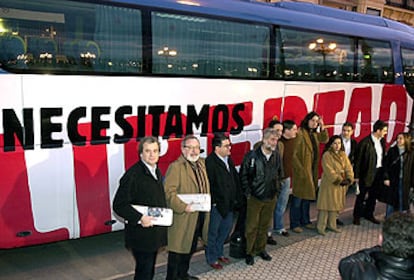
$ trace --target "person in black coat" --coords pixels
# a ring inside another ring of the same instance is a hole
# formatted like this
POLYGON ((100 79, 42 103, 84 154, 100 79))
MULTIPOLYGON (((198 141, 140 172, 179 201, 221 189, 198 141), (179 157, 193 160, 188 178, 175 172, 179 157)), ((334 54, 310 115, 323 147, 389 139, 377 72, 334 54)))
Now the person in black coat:
POLYGON ((338 267, 342 280, 357 280, 361 279, 368 280, 380 280, 384 279, 393 280, 403 280, 414 279, 414 215, 407 213, 395 213, 385 220, 380 240, 381 246, 376 246, 371 248, 365 249, 344 258, 340 262, 338 267))
POLYGON ((384 200, 387 204, 386 217, 395 211, 405 211, 409 209, 409 193, 414 184, 413 179, 413 157, 411 149, 411 136, 407 133, 400 132, 397 136, 396 145, 390 148, 384 160, 384 189, 383 196, 384 200))
POLYGON ((354 128, 353 124, 349 122, 345 122, 342 126, 342 131, 341 135, 342 141, 344 145, 345 152, 347 155, 350 161, 352 166, 354 165, 355 157, 357 149, 357 142, 352 136, 354 132, 354 128))
POLYGON ((359 186, 360 192, 357 196, 355 202, 353 214, 353 224, 360 225, 360 218, 364 217, 368 220, 376 224, 381 223, 374 217, 374 213, 376 202, 380 188, 383 184, 383 158, 385 155, 385 140, 384 138, 388 131, 388 125, 384 122, 378 119, 374 124, 372 133, 363 139, 361 141, 358 145, 357 154, 354 167, 355 181, 359 186), (365 202, 365 197, 368 192, 368 197, 365 202))
POLYGON ((136 264, 135 269, 135 280, 142 280, 153 279, 155 268, 156 257, 159 248, 167 245, 167 228, 163 226, 154 226, 153 223, 154 218, 143 214, 134 209, 131 205, 135 205, 164 208, 167 208, 161 173, 157 166, 160 150, 160 146, 158 140, 154 137, 145 137, 140 141, 139 148, 140 160, 127 170, 120 180, 120 184, 113 201, 113 209, 115 213, 124 219, 125 227, 125 245, 127 249, 131 251, 135 259, 136 264))
POLYGON ((235 207, 241 199, 241 193, 239 177, 233 162, 230 157, 231 151, 231 145, 229 137, 223 134, 216 134, 213 139, 212 144, 214 150, 206 159, 206 166, 210 187, 212 202, 208 234, 208 243, 205 252, 208 264, 215 269, 223 269, 222 265, 231 262, 224 256, 223 247, 225 242, 233 226, 233 212, 235 207))

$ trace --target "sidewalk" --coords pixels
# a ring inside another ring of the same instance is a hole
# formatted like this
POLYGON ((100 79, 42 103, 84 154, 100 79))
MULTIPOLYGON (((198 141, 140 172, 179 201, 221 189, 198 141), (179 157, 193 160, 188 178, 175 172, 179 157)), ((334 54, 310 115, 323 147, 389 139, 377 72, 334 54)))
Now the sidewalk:
MULTIPOLYGON (((378 244, 378 237, 381 226, 370 223, 369 221, 363 220, 360 226, 348 225, 342 227, 343 233, 328 232, 326 236, 317 235, 315 231, 306 230, 300 234, 291 233, 288 238, 279 236, 274 236, 278 243, 276 246, 267 246, 267 250, 273 258, 270 262, 263 261, 260 257, 255 257, 255 264, 252 266, 246 266, 244 259, 232 259, 232 263, 225 266, 223 270, 216 271, 211 269, 205 262, 204 253, 200 252, 193 257, 190 269, 190 273, 197 276, 201 279, 247 279, 317 279, 321 280, 326 279, 340 279, 337 267, 340 259, 358 250, 378 244)), ((158 270, 155 279, 165 279, 165 268, 158 270)))

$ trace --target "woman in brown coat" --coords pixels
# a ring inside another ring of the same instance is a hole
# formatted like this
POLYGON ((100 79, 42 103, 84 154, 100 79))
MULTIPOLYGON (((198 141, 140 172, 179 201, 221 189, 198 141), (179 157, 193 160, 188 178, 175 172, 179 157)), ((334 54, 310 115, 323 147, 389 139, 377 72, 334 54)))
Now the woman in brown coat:
POLYGON ((324 235, 327 228, 335 232, 341 232, 336 226, 336 219, 339 212, 344 208, 345 204, 347 188, 354 181, 354 175, 352 166, 344 150, 342 140, 340 136, 335 135, 330 138, 322 157, 322 164, 323 172, 317 200, 317 209, 319 210, 317 224, 317 230, 319 234, 324 235))
POLYGON ((309 112, 302 121, 295 141, 292 162, 292 198, 290 212, 290 226, 293 232, 299 233, 303 231, 302 226, 310 229, 315 227, 311 224, 309 210, 311 201, 316 199, 316 190, 318 183, 319 149, 320 143, 326 143, 329 138, 328 132, 324 127, 322 118, 315 112, 309 112))

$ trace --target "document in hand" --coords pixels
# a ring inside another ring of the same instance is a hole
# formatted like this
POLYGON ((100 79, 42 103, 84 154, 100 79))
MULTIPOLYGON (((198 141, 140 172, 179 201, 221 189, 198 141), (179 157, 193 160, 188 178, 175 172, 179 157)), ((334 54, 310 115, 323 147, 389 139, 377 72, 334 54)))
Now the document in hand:
POLYGON ((172 209, 167 208, 155 207, 151 207, 139 205, 132 205, 133 208, 142 214, 148 216, 154 217, 153 223, 154 225, 163 226, 171 226, 173 221, 173 213, 172 209))
POLYGON ((178 194, 178 196, 181 200, 187 204, 190 204, 193 211, 208 212, 211 210, 211 198, 210 194, 178 194))

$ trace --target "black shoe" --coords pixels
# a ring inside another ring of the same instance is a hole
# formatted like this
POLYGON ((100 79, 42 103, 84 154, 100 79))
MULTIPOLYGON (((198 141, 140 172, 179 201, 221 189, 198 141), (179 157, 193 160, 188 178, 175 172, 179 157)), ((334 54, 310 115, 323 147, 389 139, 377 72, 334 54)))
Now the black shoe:
POLYGON ((254 257, 251 255, 246 255, 245 261, 247 265, 254 265, 254 257))
POLYGON ((265 251, 263 251, 258 254, 263 260, 267 261, 271 261, 272 259, 272 257, 265 251))
POLYGON ((272 245, 277 245, 277 241, 272 238, 272 236, 269 236, 267 239, 267 244, 272 245))
POLYGON ((344 224, 341 220, 337 219, 336 222, 337 225, 339 226, 343 226, 344 224))
POLYGON ((366 219, 375 224, 380 224, 380 221, 378 220, 374 217, 368 217, 370 218, 366 218, 366 219))
POLYGON ((354 218, 353 220, 353 224, 356 225, 360 225, 360 218, 354 218))

